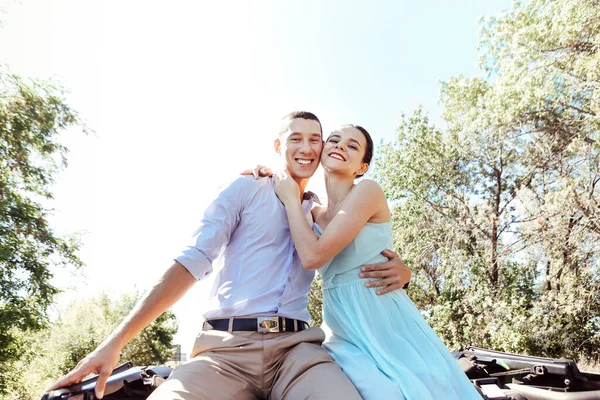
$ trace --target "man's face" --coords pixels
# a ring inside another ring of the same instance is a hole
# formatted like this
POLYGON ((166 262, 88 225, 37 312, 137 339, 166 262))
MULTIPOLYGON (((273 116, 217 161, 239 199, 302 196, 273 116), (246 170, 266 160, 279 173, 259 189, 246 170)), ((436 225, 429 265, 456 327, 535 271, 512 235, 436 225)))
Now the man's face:
POLYGON ((309 179, 315 172, 319 165, 321 152, 323 145, 320 125, 317 121, 299 118, 288 121, 285 129, 278 139, 275 140, 275 150, 284 158, 287 169, 293 179, 297 180, 309 179))

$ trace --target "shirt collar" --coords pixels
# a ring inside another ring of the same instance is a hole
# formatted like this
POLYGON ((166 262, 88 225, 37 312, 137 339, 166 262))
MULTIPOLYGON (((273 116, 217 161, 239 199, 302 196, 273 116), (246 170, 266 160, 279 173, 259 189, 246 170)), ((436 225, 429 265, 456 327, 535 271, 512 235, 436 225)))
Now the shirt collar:
POLYGON ((321 205, 320 199, 318 197, 314 192, 310 191, 306 191, 303 195, 303 200, 313 201, 314 202, 320 205, 321 205))

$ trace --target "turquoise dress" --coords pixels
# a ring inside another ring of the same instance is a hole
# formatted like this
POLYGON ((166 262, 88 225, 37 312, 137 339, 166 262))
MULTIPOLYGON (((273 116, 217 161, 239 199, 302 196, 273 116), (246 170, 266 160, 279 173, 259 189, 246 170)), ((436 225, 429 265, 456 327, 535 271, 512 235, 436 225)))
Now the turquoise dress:
MULTIPOLYGON (((369 400, 392 399, 422 400, 433 399, 482 399, 444 344, 426 322, 403 289, 380 296, 376 295, 375 289, 364 287, 365 280, 359 278, 360 266, 388 260, 380 252, 386 248, 393 248, 391 222, 381 223, 367 223, 354 240, 326 265, 319 269, 323 282, 323 327, 329 336, 323 345, 351 380, 363 398, 369 400)), ((313 230, 319 235, 323 232, 315 223, 313 230)))

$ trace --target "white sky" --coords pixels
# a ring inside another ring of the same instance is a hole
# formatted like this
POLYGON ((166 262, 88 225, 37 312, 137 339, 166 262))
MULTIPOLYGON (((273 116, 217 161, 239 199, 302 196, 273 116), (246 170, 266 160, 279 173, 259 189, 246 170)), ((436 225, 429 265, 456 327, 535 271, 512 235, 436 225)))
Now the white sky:
MULTIPOLYGON (((66 290, 62 302, 104 291, 113 294, 146 288, 161 274, 194 229, 204 207, 221 184, 241 170, 259 163, 272 163, 272 142, 280 118, 291 110, 306 109, 319 115, 326 133, 341 123, 356 123, 367 127, 376 142, 392 139, 402 113, 409 114, 421 103, 436 121, 439 117, 438 82, 458 74, 475 75, 477 17, 495 13, 510 6, 510 1, 452 0, 410 1, 288 0, 205 1, 77 0, 0 0, 5 12, 0 33, 0 61, 22 76, 55 79, 69 90, 68 103, 79 112, 96 134, 84 137, 76 129, 66 133, 63 139, 70 149, 69 168, 60 175, 55 188, 53 224, 59 232, 83 232, 80 256, 87 265, 80 276, 57 272, 57 284, 66 290)), ((181 327, 176 339, 188 353, 199 325, 206 285, 199 285, 174 308, 181 327)), ((322 174, 315 175, 312 189, 321 193, 322 174)))

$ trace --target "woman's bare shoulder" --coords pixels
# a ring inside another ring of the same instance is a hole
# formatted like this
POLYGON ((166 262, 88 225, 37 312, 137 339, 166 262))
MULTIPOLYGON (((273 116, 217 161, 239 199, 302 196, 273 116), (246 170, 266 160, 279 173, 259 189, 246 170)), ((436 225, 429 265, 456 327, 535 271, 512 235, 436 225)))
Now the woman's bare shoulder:
POLYGON ((358 183, 353 191, 355 196, 365 199, 368 199, 369 203, 373 204, 377 210, 369 221, 370 222, 384 222, 389 221, 390 215, 386 197, 384 192, 380 185, 376 181, 369 179, 363 179, 358 183))
POLYGON ((356 194, 364 195, 366 194, 371 195, 375 195, 381 198, 385 198, 383 190, 379 184, 375 181, 370 179, 363 179, 356 185, 355 189, 359 192, 356 194))

